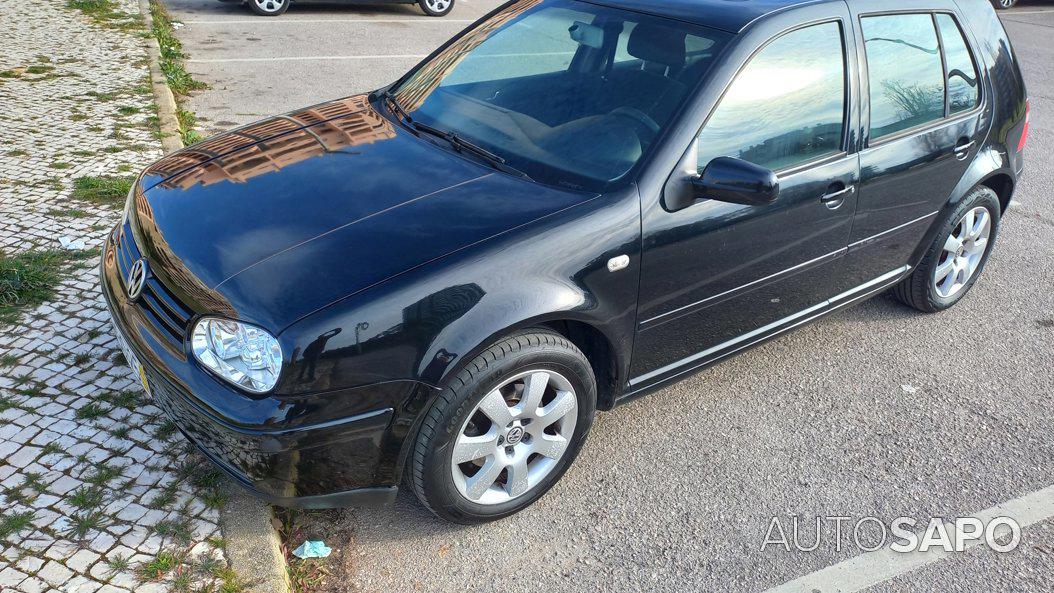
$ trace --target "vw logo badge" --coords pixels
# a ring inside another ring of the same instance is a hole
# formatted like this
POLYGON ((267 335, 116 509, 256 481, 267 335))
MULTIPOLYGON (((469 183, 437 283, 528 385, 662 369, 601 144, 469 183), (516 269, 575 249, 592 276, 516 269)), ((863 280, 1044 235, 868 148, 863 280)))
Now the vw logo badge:
POLYGON ((136 300, 140 295, 145 284, 148 274, 147 264, 144 259, 138 259, 132 266, 127 276, 126 283, 127 293, 130 300, 136 300))
POLYGON ((522 428, 518 426, 515 426, 508 432, 506 441, 508 445, 516 445, 522 440, 524 432, 522 428))

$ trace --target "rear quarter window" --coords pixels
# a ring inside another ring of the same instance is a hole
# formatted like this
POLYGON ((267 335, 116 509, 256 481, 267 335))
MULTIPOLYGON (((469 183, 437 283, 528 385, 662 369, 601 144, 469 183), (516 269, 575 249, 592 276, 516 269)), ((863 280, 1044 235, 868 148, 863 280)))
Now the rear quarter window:
POLYGON ((980 99, 978 74, 974 60, 959 27, 951 15, 942 13, 935 16, 945 56, 948 99, 948 109, 951 114, 968 111, 978 105, 980 99))

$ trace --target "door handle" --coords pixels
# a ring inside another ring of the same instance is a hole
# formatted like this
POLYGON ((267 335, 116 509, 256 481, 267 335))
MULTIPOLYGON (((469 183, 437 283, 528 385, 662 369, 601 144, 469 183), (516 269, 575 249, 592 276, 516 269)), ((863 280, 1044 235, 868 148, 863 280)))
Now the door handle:
POLYGON ((971 148, 975 145, 975 141, 971 141, 963 143, 957 144, 954 150, 954 154, 958 160, 965 160, 967 157, 971 148))
POLYGON ((855 191, 855 186, 851 185, 832 191, 830 190, 842 184, 833 184, 828 189, 828 193, 826 193, 820 197, 820 202, 824 204, 830 209, 835 209, 842 205, 846 196, 852 195, 855 191))

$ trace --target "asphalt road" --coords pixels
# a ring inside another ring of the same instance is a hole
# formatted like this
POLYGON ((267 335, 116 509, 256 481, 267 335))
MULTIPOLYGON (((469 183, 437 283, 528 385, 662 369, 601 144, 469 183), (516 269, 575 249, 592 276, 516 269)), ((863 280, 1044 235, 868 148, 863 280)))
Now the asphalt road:
MULTIPOLYGON (((323 513, 314 517, 344 539, 327 543, 342 549, 347 588, 366 591, 491 591, 495 590, 614 591, 762 591, 860 554, 844 544, 838 549, 829 530, 815 552, 760 551, 772 516, 800 515, 806 523, 818 516, 945 518, 970 514, 1054 485, 1054 115, 1054 5, 1033 2, 1002 15, 1023 65, 1033 102, 1027 171, 983 279, 959 305, 944 314, 922 316, 881 297, 792 333, 648 397, 599 416, 585 449, 561 482, 531 509, 497 524, 467 528, 440 523, 405 493, 393 509, 323 513)), ((294 8, 278 19, 255 18, 245 10, 210 0, 168 0, 172 13, 187 24, 179 33, 191 57, 190 70, 213 86, 189 104, 212 127, 223 128, 325 99, 374 88, 388 81, 496 2, 461 0, 449 19, 426 19, 413 7, 294 8)), ((1054 521, 1047 519, 1025 529, 1019 549, 1003 555, 979 547, 874 586, 875 591, 1054 591, 1054 521)))

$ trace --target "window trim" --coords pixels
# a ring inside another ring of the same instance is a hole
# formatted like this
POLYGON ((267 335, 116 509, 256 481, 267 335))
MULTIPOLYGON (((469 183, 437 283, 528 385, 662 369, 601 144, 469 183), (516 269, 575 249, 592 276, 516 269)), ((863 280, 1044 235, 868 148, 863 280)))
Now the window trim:
MULTIPOLYGON (((731 87, 755 58, 759 54, 775 41, 787 35, 809 27, 832 23, 838 24, 842 45, 843 79, 843 128, 838 150, 815 158, 809 161, 773 170, 777 177, 785 177, 805 170, 809 168, 836 161, 847 156, 850 133, 852 81, 851 82, 848 45, 849 39, 845 20, 839 16, 822 18, 793 25, 771 36, 746 58, 724 88, 712 108, 694 134, 692 142, 696 142, 714 114, 720 107, 731 87)), ((698 167, 697 156, 695 167, 697 174, 703 170, 698 167)))
POLYGON ((868 85, 867 110, 867 128, 861 127, 861 131, 865 139, 861 151, 876 147, 914 135, 934 130, 949 124, 977 115, 986 106, 987 96, 981 83, 983 77, 976 58, 976 51, 967 37, 956 14, 949 10, 898 9, 857 14, 857 23, 862 46, 863 68, 860 81, 866 80, 868 85), (944 117, 911 127, 876 138, 871 137, 871 114, 872 104, 870 96, 870 65, 867 52, 862 20, 871 17, 907 15, 910 14, 929 15, 938 41, 941 57, 945 99, 944 117), (949 115, 947 92, 947 69, 945 63, 943 40, 936 22, 936 14, 949 14, 957 26, 973 62, 979 83, 978 87, 979 99, 977 104, 973 109, 949 115))

